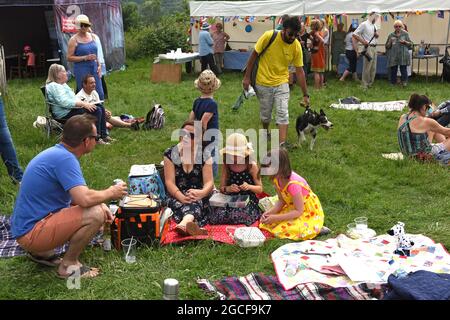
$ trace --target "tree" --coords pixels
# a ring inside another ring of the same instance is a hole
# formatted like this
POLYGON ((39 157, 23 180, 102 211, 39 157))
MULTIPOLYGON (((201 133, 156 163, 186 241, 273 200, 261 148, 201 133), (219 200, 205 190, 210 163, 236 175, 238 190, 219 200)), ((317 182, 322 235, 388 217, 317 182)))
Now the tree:
POLYGON ((139 13, 138 4, 134 2, 125 2, 122 7, 123 20, 124 30, 127 31, 140 26, 140 17, 139 13))
POLYGON ((147 0, 142 4, 141 9, 141 14, 142 22, 146 25, 150 25, 155 24, 160 20, 161 16, 161 1, 159 0, 147 0))

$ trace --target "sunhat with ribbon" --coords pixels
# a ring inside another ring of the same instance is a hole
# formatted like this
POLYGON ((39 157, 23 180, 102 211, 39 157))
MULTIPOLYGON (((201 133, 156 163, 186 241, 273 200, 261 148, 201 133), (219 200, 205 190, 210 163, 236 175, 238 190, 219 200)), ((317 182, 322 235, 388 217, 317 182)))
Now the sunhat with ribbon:
POLYGON ((208 70, 204 70, 194 82, 195 87, 203 93, 211 93, 217 90, 221 86, 221 82, 211 70, 207 69, 208 70))
POLYGON ((221 149, 220 152, 221 155, 227 154, 228 155, 244 157, 250 156, 254 151, 251 143, 249 143, 245 135, 238 133, 233 133, 227 137, 226 144, 225 148, 221 149))

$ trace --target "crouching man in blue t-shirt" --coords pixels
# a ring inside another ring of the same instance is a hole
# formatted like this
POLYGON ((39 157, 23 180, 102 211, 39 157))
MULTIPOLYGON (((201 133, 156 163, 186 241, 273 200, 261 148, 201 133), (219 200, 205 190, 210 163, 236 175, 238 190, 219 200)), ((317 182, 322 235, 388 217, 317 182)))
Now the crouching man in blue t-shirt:
POLYGON ((25 171, 11 220, 13 235, 22 248, 29 252, 29 257, 36 262, 51 266, 58 266, 57 273, 59 277, 66 278, 72 275, 79 275, 83 277, 96 277, 100 270, 82 265, 78 260, 81 253, 94 236, 106 222, 111 223, 113 216, 109 209, 104 203, 110 200, 122 198, 127 192, 127 187, 125 183, 114 185, 102 191, 96 191, 87 187, 80 167, 79 158, 90 152, 95 148, 98 137, 95 124, 96 118, 90 115, 79 115, 69 118, 64 127, 61 143, 45 150, 32 159, 25 171), (69 241, 69 248, 62 259, 55 256, 54 248, 69 241))

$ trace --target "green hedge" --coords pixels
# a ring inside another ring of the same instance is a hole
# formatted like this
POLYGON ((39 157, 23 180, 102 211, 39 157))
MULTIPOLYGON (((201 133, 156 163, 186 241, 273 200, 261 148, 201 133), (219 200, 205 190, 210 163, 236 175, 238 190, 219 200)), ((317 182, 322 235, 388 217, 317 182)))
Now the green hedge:
POLYGON ((165 16, 155 25, 146 26, 141 28, 131 30, 125 33, 126 53, 128 58, 135 59, 145 57, 152 57, 181 47, 184 52, 190 49, 188 42, 189 17, 177 15, 175 16, 165 16))

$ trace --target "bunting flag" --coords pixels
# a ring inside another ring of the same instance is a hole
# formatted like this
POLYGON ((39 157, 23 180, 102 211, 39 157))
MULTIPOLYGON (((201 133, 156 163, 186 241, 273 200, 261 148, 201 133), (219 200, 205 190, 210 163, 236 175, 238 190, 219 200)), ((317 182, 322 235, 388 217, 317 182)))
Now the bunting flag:
POLYGON ((395 20, 395 17, 393 13, 389 12, 389 13, 393 20, 395 20))
POLYGON ((439 10, 437 13, 437 17, 443 19, 444 19, 444 11, 443 10, 439 10))

